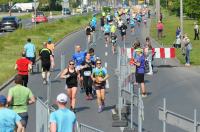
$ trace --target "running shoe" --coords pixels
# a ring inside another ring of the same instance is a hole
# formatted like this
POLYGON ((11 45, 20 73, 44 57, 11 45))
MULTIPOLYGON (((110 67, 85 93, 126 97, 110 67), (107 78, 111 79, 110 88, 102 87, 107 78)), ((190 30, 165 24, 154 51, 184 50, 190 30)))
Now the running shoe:
POLYGON ((89 100, 93 100, 93 97, 90 93, 89 98, 89 100))
POLYGON ((98 113, 100 113, 104 110, 102 110, 102 106, 99 106, 98 111, 98 113))
POLYGON ((87 94, 85 98, 86 100, 90 100, 90 98, 87 94))
POLYGON ((43 84, 46 85, 47 83, 47 81, 45 80, 43 80, 43 84))
POLYGON ((142 98, 146 98, 147 96, 147 94, 142 94, 142 98))
POLYGON ((80 91, 80 93, 84 93, 84 88, 81 88, 80 91))
POLYGON ((106 102, 102 101, 102 109, 105 108, 105 103, 106 102))

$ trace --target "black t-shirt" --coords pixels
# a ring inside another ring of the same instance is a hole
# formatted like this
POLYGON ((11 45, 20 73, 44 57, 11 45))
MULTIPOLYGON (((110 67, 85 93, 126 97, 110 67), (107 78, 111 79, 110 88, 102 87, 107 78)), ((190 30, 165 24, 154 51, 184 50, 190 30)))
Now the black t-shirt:
POLYGON ((86 34, 89 35, 90 35, 90 34, 92 31, 91 27, 87 27, 86 30, 86 34))
POLYGON ((104 18, 102 17, 101 16, 100 21, 100 22, 103 27, 104 23, 104 18))
POLYGON ((121 33, 126 33, 127 26, 126 25, 123 25, 120 27, 121 33))
POLYGON ((84 76, 91 76, 93 67, 94 67, 95 63, 96 62, 90 61, 91 62, 86 62, 86 59, 84 62, 83 61, 81 65, 83 66, 87 65, 87 67, 81 70, 81 75, 84 76))
POLYGON ((117 36, 116 35, 112 35, 111 38, 112 43, 116 43, 117 39, 117 36))
POLYGON ((44 48, 40 50, 39 53, 40 56, 43 63, 50 63, 50 57, 52 54, 51 50, 47 49, 48 48, 44 48))

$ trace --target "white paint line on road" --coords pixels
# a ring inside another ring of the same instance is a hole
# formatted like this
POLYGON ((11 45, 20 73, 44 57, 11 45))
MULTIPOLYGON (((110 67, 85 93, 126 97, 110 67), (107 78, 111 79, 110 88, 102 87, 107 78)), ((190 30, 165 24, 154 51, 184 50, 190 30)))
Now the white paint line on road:
POLYGON ((106 61, 104 65, 105 67, 106 69, 108 65, 107 66, 107 62, 106 61))
POLYGON ((105 86, 108 90, 110 88, 109 83, 108 79, 107 81, 106 79, 106 86, 105 86))
POLYGON ((61 72, 59 72, 55 78, 53 80, 59 79, 58 78, 61 74, 61 72))
POLYGON ((108 52, 105 52, 105 56, 109 55, 108 54, 108 52))
MULTIPOLYGON (((117 114, 115 110, 113 109, 111 109, 112 114, 117 114)), ((120 127, 121 132, 125 131, 124 130, 124 127, 120 127)))

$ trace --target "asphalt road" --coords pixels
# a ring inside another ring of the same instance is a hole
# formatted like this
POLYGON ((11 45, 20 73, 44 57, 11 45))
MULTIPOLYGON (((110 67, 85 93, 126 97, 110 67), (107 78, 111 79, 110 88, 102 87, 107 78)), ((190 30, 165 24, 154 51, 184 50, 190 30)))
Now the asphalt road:
MULTIPOLYGON (((167 101, 167 108, 173 111, 186 116, 186 117, 193 118, 193 112, 194 108, 200 109, 199 101, 200 97, 199 83, 198 82, 200 77, 199 75, 200 71, 199 68, 193 67, 190 68, 184 67, 177 62, 177 60, 163 60, 157 59, 154 63, 155 67, 153 76, 145 76, 145 80, 147 89, 149 94, 147 98, 144 99, 144 114, 143 131, 148 132, 162 132, 162 122, 158 120, 158 106, 162 106, 162 99, 165 97, 167 101)), ((91 101, 87 101, 84 99, 84 95, 78 92, 77 99, 77 117, 79 122, 86 124, 107 132, 119 132, 121 128, 112 128, 112 119, 111 110, 117 102, 117 78, 114 73, 117 63, 117 56, 111 54, 111 46, 105 47, 102 33, 98 32, 97 35, 97 45, 95 48, 94 46, 96 55, 100 57, 104 63, 106 63, 108 71, 111 76, 109 80, 109 84, 110 88, 106 90, 106 110, 101 113, 97 113, 97 109, 96 100, 91 101)), ((66 62, 70 61, 71 56, 74 52, 74 48, 75 44, 80 44, 85 50, 86 44, 85 45, 86 39, 84 31, 80 31, 73 34, 63 40, 56 48, 55 56, 56 60, 56 69, 53 73, 52 78, 56 77, 60 70, 60 57, 61 53, 65 52, 67 58, 66 62)), ((28 85, 36 96, 42 97, 45 102, 46 99, 47 90, 46 85, 42 84, 41 74, 35 74, 30 76, 29 83, 28 85)), ((136 29, 136 35, 131 35, 129 30, 128 37, 126 43, 126 47, 131 47, 131 42, 137 39, 144 43, 145 38, 149 33, 148 28, 142 27, 142 30, 136 29)), ((52 81, 51 96, 51 104, 53 103, 57 96, 60 92, 64 92, 65 81, 60 79, 52 81)), ((29 115, 28 132, 35 132, 35 106, 33 105, 29 107, 29 115)), ((167 125, 167 131, 174 132, 183 132, 183 130, 167 125)), ((137 110, 135 107, 134 112, 134 125, 137 126, 137 110)), ((1 91, 1 94, 7 94, 8 89, 11 85, 1 91)), ((118 37, 118 44, 123 47, 123 44, 118 37)), ((158 45, 153 41, 153 47, 161 47, 158 45)), ((198 120, 200 120, 198 115, 198 120)))

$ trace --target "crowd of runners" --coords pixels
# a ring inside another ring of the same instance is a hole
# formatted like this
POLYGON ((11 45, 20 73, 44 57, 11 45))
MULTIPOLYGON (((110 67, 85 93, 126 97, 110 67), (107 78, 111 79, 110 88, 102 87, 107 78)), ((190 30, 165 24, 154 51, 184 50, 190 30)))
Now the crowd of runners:
MULTIPOLYGON (((65 80, 66 84, 65 87, 66 93, 62 93, 57 96, 57 104, 59 108, 57 111, 51 113, 50 118, 50 128, 52 132, 57 131, 62 132, 61 127, 64 131, 71 131, 76 121, 76 96, 79 87, 82 93, 85 93, 85 100, 91 100, 96 99, 99 113, 103 111, 105 107, 105 90, 107 81, 110 77, 106 68, 102 66, 102 60, 95 55, 95 48, 90 47, 95 43, 95 34, 97 27, 104 36, 106 47, 111 46, 113 54, 117 54, 118 40, 122 43, 126 41, 127 37, 127 31, 130 27, 131 34, 134 35, 136 25, 139 29, 141 25, 147 26, 147 20, 150 16, 149 10, 145 7, 136 12, 127 9, 121 10, 115 9, 114 12, 102 12, 102 16, 100 18, 100 26, 98 27, 96 15, 94 15, 85 30, 87 39, 88 49, 84 50, 81 49, 81 45, 75 45, 75 53, 71 57, 66 68, 62 71, 61 70, 60 78, 65 80), (63 128, 62 128, 65 120, 71 123, 63 128), (70 110, 66 108, 67 102, 69 102, 70 110)), ((5 120, 6 118, 10 118, 4 129, 7 130, 7 126, 13 126, 8 129, 14 130, 16 123, 18 132, 25 131, 25 130, 28 119, 27 105, 35 103, 35 97, 28 87, 29 73, 32 73, 36 63, 36 54, 37 54, 35 45, 32 43, 30 38, 28 38, 22 53, 22 57, 17 60, 15 66, 17 73, 15 80, 16 85, 9 90, 8 97, 0 96, 0 126, 2 125, 1 121, 5 120), (14 112, 5 107, 9 107, 16 112, 14 112), (3 107, 4 111, 1 110, 3 107)), ((141 84, 142 94, 143 98, 147 96, 147 92, 145 88, 144 79, 146 65, 148 65, 148 74, 153 75, 152 64, 152 45, 149 37, 147 37, 144 45, 141 45, 138 40, 133 42, 134 53, 131 58, 132 65, 136 67, 135 74, 136 80, 134 85, 141 84)), ((55 45, 49 37, 47 41, 43 43, 43 47, 38 54, 41 61, 42 71, 41 78, 44 86, 50 84, 50 76, 55 66, 54 53, 55 45)))

